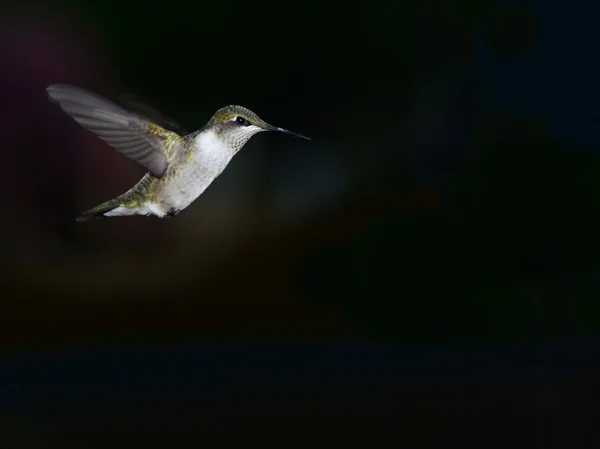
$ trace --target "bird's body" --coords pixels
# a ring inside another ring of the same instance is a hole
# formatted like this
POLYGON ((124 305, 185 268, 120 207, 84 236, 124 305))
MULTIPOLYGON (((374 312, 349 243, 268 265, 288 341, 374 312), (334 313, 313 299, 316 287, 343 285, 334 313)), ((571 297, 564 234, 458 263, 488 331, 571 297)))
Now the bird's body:
POLYGON ((286 130, 269 125, 249 110, 240 106, 228 106, 217 111, 208 123, 196 133, 183 135, 162 127, 144 116, 134 114, 115 104, 95 94, 73 86, 59 84, 47 87, 48 95, 80 124, 93 132, 123 154, 149 170, 132 189, 84 213, 77 219, 82 221, 92 217, 137 215, 174 216, 187 207, 204 192, 209 185, 222 173, 233 157, 254 134, 263 131, 279 131, 294 134, 286 130))
POLYGON ((206 130, 192 136, 181 136, 173 137, 173 159, 163 176, 159 179, 148 173, 132 188, 119 197, 109 201, 109 205, 118 200, 119 206, 103 214, 106 216, 133 215, 155 215, 159 217, 173 216, 187 207, 204 192, 207 187, 218 177, 232 159, 233 155, 225 145, 221 144, 213 130, 206 130))

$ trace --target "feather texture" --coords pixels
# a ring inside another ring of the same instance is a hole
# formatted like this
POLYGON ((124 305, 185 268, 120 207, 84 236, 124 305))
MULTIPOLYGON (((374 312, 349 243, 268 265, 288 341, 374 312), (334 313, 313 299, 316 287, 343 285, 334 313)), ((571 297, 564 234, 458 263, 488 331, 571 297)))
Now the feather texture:
POLYGON ((158 178, 162 177, 167 169, 170 157, 168 141, 181 137, 176 133, 165 129, 145 118, 131 113, 120 106, 98 95, 81 88, 65 84, 55 84, 47 87, 47 93, 52 100, 58 103, 63 110, 82 126, 91 131, 119 152, 144 167, 154 176, 158 178))

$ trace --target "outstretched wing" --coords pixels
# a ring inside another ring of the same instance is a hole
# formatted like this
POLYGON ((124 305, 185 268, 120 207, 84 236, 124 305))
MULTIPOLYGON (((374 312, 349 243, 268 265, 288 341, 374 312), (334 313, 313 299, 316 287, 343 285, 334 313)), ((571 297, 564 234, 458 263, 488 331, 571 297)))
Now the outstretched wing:
POLYGON ((81 125, 94 133, 122 154, 144 167, 155 177, 162 177, 168 167, 171 149, 175 141, 181 138, 177 133, 169 131, 142 117, 135 115, 112 102, 98 95, 81 88, 64 84, 55 84, 47 87, 47 92, 50 98, 59 104, 62 109, 81 125))

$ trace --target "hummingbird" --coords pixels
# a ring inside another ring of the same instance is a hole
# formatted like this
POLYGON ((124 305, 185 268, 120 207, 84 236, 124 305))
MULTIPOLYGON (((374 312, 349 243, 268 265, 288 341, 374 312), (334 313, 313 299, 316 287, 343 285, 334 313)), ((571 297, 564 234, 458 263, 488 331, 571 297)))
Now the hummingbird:
POLYGON ((50 100, 57 103, 61 109, 82 126, 92 132, 124 156, 136 162, 147 171, 138 183, 124 193, 82 213, 75 219, 80 222, 93 218, 136 215, 162 217, 174 217, 198 198, 223 171, 235 155, 253 135, 265 131, 281 132, 309 140, 310 138, 267 123, 247 108, 232 104, 219 109, 203 127, 196 131, 188 134, 182 128, 146 106, 143 113, 135 112, 84 88, 66 84, 53 84, 45 88, 50 100))

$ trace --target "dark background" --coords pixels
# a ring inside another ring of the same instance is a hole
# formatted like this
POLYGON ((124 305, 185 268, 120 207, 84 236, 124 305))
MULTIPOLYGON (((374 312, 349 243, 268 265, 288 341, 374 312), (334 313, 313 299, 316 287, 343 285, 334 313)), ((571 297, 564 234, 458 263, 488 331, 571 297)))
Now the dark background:
MULTIPOLYGON (((490 447, 519 430, 531 448, 558 444, 559 423, 582 422, 585 406, 594 391, 600 318, 600 175, 596 50, 598 38, 593 7, 582 1, 560 6, 550 2, 456 1, 252 3, 246 2, 95 2, 27 3, 3 8, 0 20, 0 79, 2 296, 0 318, 0 412, 7 414, 0 435, 10 447, 176 447, 218 436, 217 448, 281 435, 280 448, 303 438, 312 446, 324 445, 323 432, 333 448, 364 435, 367 448, 389 438, 430 448, 435 437, 490 447), (310 142, 275 134, 255 136, 212 186, 176 219, 115 218, 76 223, 73 216, 130 188, 144 172, 76 124, 46 98, 44 88, 55 81, 77 84, 112 98, 128 92, 142 95, 190 131, 200 128, 218 108, 228 104, 243 104, 271 123, 311 136, 310 142)), ((570 448, 589 436, 581 430, 561 433, 570 448)))

